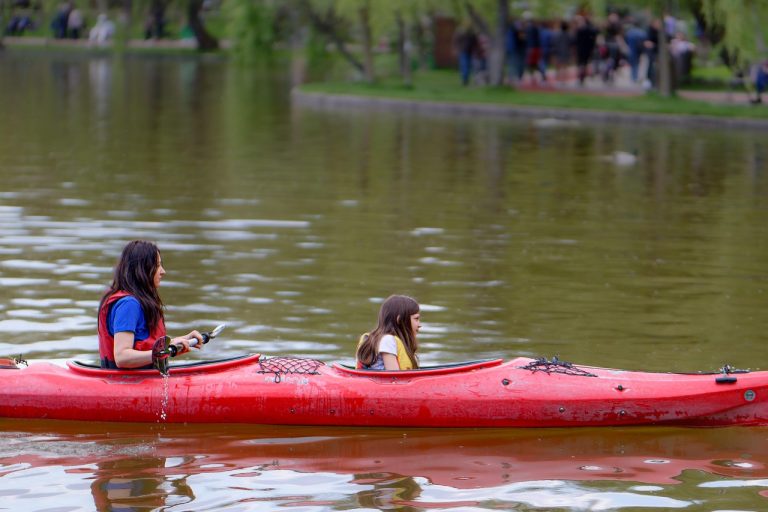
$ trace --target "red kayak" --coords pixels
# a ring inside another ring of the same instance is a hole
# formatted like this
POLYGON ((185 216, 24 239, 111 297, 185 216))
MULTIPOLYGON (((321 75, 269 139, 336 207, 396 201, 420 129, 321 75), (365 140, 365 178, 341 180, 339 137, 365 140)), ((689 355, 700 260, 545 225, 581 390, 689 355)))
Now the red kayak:
POLYGON ((72 360, 65 366, 35 361, 27 367, 11 364, 0 365, 0 417, 97 421, 192 423, 232 423, 361 426, 444 427, 545 427, 643 425, 723 426, 728 425, 768 425, 768 371, 750 372, 725 367, 720 373, 704 374, 649 373, 581 366, 554 360, 517 358, 510 361, 486 360, 397 372, 361 370, 311 359, 253 355, 230 359, 173 365, 166 377, 154 370, 105 370, 72 360))

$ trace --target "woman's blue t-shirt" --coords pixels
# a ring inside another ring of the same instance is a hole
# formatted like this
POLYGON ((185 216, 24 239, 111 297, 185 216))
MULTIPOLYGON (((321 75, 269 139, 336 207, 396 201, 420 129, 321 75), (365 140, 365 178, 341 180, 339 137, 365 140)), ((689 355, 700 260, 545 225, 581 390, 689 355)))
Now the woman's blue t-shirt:
POLYGON ((147 328, 143 311, 138 300, 131 296, 127 296, 120 299, 112 306, 107 319, 107 327, 110 335, 113 336, 117 333, 122 332, 133 332, 135 341, 141 341, 149 338, 150 334, 147 328))

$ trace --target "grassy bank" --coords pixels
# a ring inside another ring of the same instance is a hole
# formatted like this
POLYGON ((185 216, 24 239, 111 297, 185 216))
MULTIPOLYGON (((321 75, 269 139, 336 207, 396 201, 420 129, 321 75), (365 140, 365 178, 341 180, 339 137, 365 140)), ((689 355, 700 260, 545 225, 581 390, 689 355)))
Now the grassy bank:
POLYGON ((343 95, 350 95, 433 102, 494 104, 529 107, 594 110, 598 111, 716 117, 729 118, 763 119, 768 121, 768 107, 745 104, 714 104, 707 102, 676 97, 666 98, 653 94, 626 95, 602 94, 598 90, 568 91, 560 89, 516 90, 508 87, 500 88, 471 86, 466 88, 460 85, 456 71, 429 71, 417 73, 414 77, 414 85, 410 87, 403 86, 399 80, 385 79, 375 84, 348 82, 330 82, 306 84, 301 87, 301 91, 343 95))

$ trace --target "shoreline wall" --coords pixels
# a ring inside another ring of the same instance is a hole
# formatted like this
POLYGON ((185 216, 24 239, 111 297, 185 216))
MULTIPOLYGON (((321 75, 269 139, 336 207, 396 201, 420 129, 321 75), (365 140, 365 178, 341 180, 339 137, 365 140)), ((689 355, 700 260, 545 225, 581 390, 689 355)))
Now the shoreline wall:
POLYGON ((552 118, 569 121, 659 124, 706 128, 732 128, 768 130, 768 120, 743 118, 723 118, 719 117, 644 113, 614 111, 616 112, 579 109, 569 109, 492 104, 429 101, 336 94, 303 91, 299 88, 294 88, 291 92, 291 101, 297 105, 332 109, 341 108, 351 108, 390 111, 394 109, 411 112, 435 113, 462 116, 520 117, 537 119, 552 118))

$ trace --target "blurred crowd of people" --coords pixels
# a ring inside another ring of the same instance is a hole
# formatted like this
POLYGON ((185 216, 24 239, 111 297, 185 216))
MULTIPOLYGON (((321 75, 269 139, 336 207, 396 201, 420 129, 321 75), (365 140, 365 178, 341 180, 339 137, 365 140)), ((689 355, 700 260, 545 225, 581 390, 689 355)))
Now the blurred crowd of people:
POLYGON ((11 15, 8 23, 4 28, 4 35, 14 36, 23 35, 26 31, 35 29, 36 25, 34 18, 34 10, 29 0, 14 0, 11 4, 11 15))
MULTIPOLYGON (((633 16, 621 16, 617 13, 610 13, 603 24, 597 26, 587 15, 577 15, 570 19, 538 20, 528 11, 509 20, 505 36, 506 74, 508 83, 519 83, 528 75, 531 81, 537 82, 577 80, 583 86, 587 77, 598 77, 605 83, 612 83, 620 66, 628 66, 631 81, 649 88, 656 86, 660 35, 666 37, 673 64, 673 73, 677 80, 684 81, 689 77, 696 46, 688 39, 686 24, 670 15, 660 19, 642 20, 633 16)), ((472 81, 487 82, 489 44, 488 37, 478 32, 469 24, 458 29, 454 41, 458 55, 462 82, 466 85, 472 81)))
MULTIPOLYGON (((69 0, 60 4, 51 19, 50 27, 53 38, 62 40, 67 39, 78 40, 86 37, 93 43, 104 43, 112 39, 115 33, 115 25, 105 13, 98 14, 96 21, 86 33, 86 17, 82 10, 69 0)), ((39 3, 34 5, 28 0, 15 0, 12 6, 12 12, 9 23, 5 28, 5 34, 11 36, 21 36, 28 31, 35 30, 38 24, 35 20, 40 17, 40 13, 36 12, 40 9, 39 3)))
MULTIPOLYGON (((86 38, 90 41, 99 44, 108 42, 114 37, 116 27, 114 22, 104 13, 96 14, 96 20, 86 32, 86 15, 74 2, 67 0, 59 4, 51 18, 50 27, 52 38, 61 40, 68 39, 76 40, 86 38)), ((9 21, 4 30, 4 34, 10 36, 21 36, 30 31, 37 29, 41 19, 45 17, 41 11, 40 3, 34 3, 29 0, 13 0, 9 21)), ((166 26, 167 22, 163 9, 153 7, 148 15, 144 27, 145 39, 158 39, 169 36, 166 26)))

